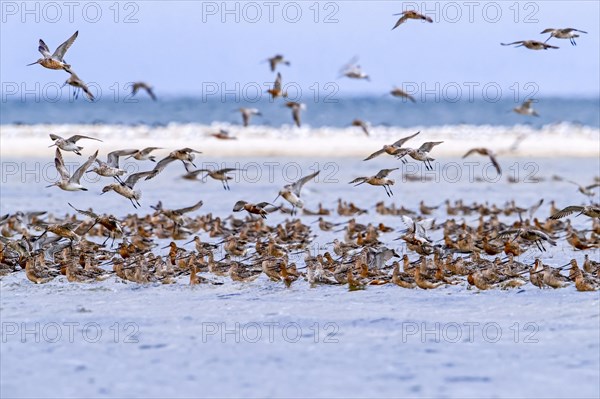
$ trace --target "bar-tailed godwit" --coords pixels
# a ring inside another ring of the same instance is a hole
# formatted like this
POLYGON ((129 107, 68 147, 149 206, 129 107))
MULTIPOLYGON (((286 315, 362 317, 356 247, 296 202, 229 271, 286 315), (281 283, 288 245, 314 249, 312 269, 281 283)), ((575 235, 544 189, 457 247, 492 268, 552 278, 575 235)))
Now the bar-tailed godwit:
POLYGON ((74 42, 78 35, 78 30, 71 37, 59 46, 57 48, 53 54, 50 54, 50 50, 43 40, 39 38, 39 45, 38 50, 44 57, 37 60, 37 61, 27 65, 28 66, 39 64, 46 68, 57 70, 62 69, 70 73, 71 73, 70 69, 71 65, 67 64, 63 59, 66 52, 74 42))

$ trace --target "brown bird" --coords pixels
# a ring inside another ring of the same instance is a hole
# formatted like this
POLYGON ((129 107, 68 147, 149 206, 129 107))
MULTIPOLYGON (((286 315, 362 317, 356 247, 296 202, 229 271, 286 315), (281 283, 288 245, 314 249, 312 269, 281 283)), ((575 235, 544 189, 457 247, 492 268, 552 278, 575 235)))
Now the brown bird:
POLYGON ((390 92, 391 95, 395 97, 399 97, 408 99, 409 100, 414 103, 416 103, 416 102, 415 98, 401 89, 396 87, 394 87, 390 92))
POLYGON ((427 22, 431 23, 434 21, 429 17, 424 15, 417 12, 413 10, 408 10, 401 13, 393 14, 394 15, 403 15, 397 21, 392 30, 396 29, 399 26, 405 22, 410 19, 421 20, 427 21, 427 22))
POLYGON ((547 43, 537 41, 535 40, 526 40, 522 41, 517 41, 510 43, 501 43, 501 45, 506 46, 518 44, 514 47, 519 47, 523 46, 531 50, 541 50, 554 49, 558 49, 559 47, 546 44, 547 43))
POLYGON ((534 116, 539 117, 539 114, 534 110, 532 106, 531 106, 534 101, 533 99, 527 99, 519 106, 513 109, 514 112, 518 114, 523 115, 534 116))
POLYGON ((253 204, 242 200, 240 200, 234 205, 233 212, 239 212, 244 210, 250 214, 255 214, 260 216, 264 219, 266 219, 268 212, 264 208, 272 204, 265 202, 261 202, 257 204, 253 204))
POLYGON ((286 102, 286 107, 291 108, 292 112, 293 119, 297 127, 301 127, 301 122, 300 111, 306 109, 306 108, 305 104, 296 102, 286 102))
POLYGON ((148 180, 154 177, 159 173, 170 163, 177 160, 181 160, 187 172, 192 171, 190 166, 197 167, 193 162, 195 158, 195 154, 201 154, 202 152, 186 147, 186 148, 181 149, 173 151, 166 157, 157 163, 151 174, 148 175, 145 180, 148 180))
POLYGON ((62 86, 69 85, 75 88, 73 94, 74 99, 78 99, 79 91, 81 90, 84 92, 90 101, 94 101, 94 95, 90 91, 86 84, 71 70, 71 75, 65 82, 62 86))
POLYGON ((500 174, 501 176, 501 169, 499 164, 496 159, 495 154, 492 150, 485 148, 472 148, 462 157, 463 159, 474 153, 489 157, 496 170, 499 176, 500 174))
POLYGON ((155 101, 158 99, 155 95, 151 86, 144 82, 134 82, 132 85, 132 96, 135 96, 140 89, 142 89, 146 91, 151 98, 151 99, 155 101))
POLYGON ((541 34, 550 33, 550 37, 544 42, 546 42, 553 37, 561 39, 569 39, 571 44, 576 47, 575 37, 576 39, 580 36, 574 32, 587 34, 587 32, 572 28, 557 29, 549 28, 542 31, 541 34))
POLYGON ((582 214, 591 218, 600 218, 600 206, 590 205, 588 206, 569 206, 553 214, 550 218, 554 220, 562 218, 570 215, 576 212, 578 212, 577 216, 582 215, 582 214))
POLYGON ((286 97, 287 97, 287 93, 282 92, 282 78, 280 73, 278 73, 272 89, 268 89, 267 92, 272 95, 271 96, 273 100, 274 99, 281 96, 286 97))
POLYGON ((57 48, 53 54, 50 54, 50 50, 43 40, 39 39, 38 51, 42 54, 43 58, 38 59, 36 62, 26 65, 29 66, 39 64, 46 68, 56 70, 63 69, 71 74, 70 67, 72 66, 66 63, 63 58, 66 52, 74 42, 78 35, 78 31, 76 31, 70 38, 59 46, 57 48))
POLYGON ((395 181, 386 177, 393 171, 397 170, 399 168, 393 168, 391 169, 383 169, 379 171, 376 175, 368 177, 358 177, 348 183, 351 184, 355 184, 355 187, 362 184, 367 183, 371 185, 378 186, 383 186, 387 195, 390 197, 394 194, 393 193, 390 186, 396 183, 395 181))
POLYGON ((414 134, 400 139, 393 143, 389 145, 385 145, 379 150, 373 153, 367 157, 362 161, 370 160, 384 153, 395 156, 401 154, 403 149, 402 146, 409 140, 413 138, 421 132, 419 131, 414 134))
POLYGON ((254 108, 246 108, 242 107, 237 110, 241 113, 243 122, 243 126, 245 127, 249 126, 250 120, 252 116, 256 115, 258 116, 262 116, 262 114, 258 109, 254 108))
POLYGON ((369 126, 366 122, 359 119, 354 119, 351 124, 353 126, 360 127, 367 137, 368 135, 369 137, 369 126))
POLYGON ((278 64, 282 64, 288 66, 290 65, 290 62, 284 59, 284 55, 278 54, 266 60, 270 63, 270 68, 271 72, 274 72, 278 64))

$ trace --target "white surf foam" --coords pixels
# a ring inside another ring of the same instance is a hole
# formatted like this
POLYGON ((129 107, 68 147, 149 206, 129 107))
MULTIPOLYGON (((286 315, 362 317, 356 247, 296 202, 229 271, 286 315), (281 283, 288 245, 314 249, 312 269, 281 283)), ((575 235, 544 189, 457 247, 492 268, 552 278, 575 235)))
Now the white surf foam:
POLYGON ((210 125, 173 123, 165 126, 91 125, 64 124, 60 125, 41 124, 35 125, 0 125, 1 140, 0 153, 3 157, 48 156, 49 132, 64 136, 76 134, 88 135, 101 139, 103 143, 81 141, 82 146, 92 149, 99 148, 102 152, 118 149, 151 146, 163 147, 167 150, 184 147, 192 147, 212 156, 263 156, 318 157, 363 157, 391 142, 420 130, 420 135, 405 145, 416 147, 426 141, 445 141, 432 152, 433 157, 460 156, 473 147, 487 147, 501 154, 526 157, 549 157, 560 156, 583 157, 600 157, 600 132, 597 128, 566 123, 547 125, 538 129, 527 125, 503 126, 479 125, 453 125, 433 127, 416 126, 411 128, 385 127, 373 127, 371 135, 367 137, 360 128, 352 127, 297 128, 287 125, 276 127, 255 125, 246 128, 239 126, 220 123, 210 125), (238 140, 219 140, 209 136, 221 129, 227 129, 238 140))

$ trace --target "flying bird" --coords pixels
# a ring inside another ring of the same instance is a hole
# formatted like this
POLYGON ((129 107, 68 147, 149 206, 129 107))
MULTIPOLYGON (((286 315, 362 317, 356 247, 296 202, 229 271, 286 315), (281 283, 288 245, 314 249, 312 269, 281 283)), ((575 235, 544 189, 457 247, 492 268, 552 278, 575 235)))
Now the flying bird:
POLYGON ((501 43, 502 46, 518 45, 514 47, 526 47, 527 49, 534 50, 558 49, 559 47, 546 44, 547 43, 537 41, 535 40, 526 40, 522 41, 517 41, 510 43, 501 43))
POLYGON ((274 202, 281 196, 291 204, 293 208, 291 214, 294 215, 297 208, 303 208, 304 204, 300 197, 302 187, 318 175, 320 171, 311 174, 303 177, 291 184, 285 185, 282 190, 280 190, 277 196, 273 202, 274 202))
POLYGON ((577 216, 583 215, 587 216, 591 218, 600 218, 600 206, 594 205, 590 205, 588 206, 570 206, 566 207, 559 211, 553 214, 550 218, 554 220, 562 218, 570 215, 577 212, 577 216))
POLYGON ((357 64, 358 60, 358 57, 353 57, 349 62, 340 69, 340 76, 344 76, 351 79, 364 80, 370 81, 369 75, 364 72, 361 67, 357 64))
POLYGON ((405 98, 409 100, 414 103, 416 103, 416 102, 415 98, 406 92, 399 88, 395 87, 394 89, 390 91, 390 94, 395 97, 405 98))
POLYGON ((292 116, 295 123, 297 127, 301 127, 301 118, 300 114, 302 110, 306 109, 306 108, 305 104, 296 102, 286 102, 286 106, 292 110, 292 116))
POLYGON ((587 34, 587 32, 572 28, 557 29, 549 28, 542 31, 541 34, 550 33, 550 37, 544 42, 546 43, 553 37, 560 39, 569 39, 571 44, 574 46, 576 46, 575 38, 577 38, 580 36, 575 32, 587 34))
POLYGON ((272 89, 268 89, 267 92, 272 95, 271 96, 273 100, 274 99, 281 96, 286 97, 287 97, 287 93, 282 92, 282 78, 280 73, 278 73, 272 89))
POLYGON ((60 180, 50 185, 46 186, 47 187, 57 186, 63 190, 68 191, 87 191, 87 189, 81 185, 80 180, 83 175, 95 160, 98 154, 98 149, 94 154, 89 157, 87 161, 83 164, 74 172, 72 176, 69 173, 66 168, 64 162, 60 149, 57 147, 55 155, 55 166, 60 176, 60 180))
POLYGON ((148 180, 154 177, 159 173, 170 163, 177 160, 181 160, 187 172, 190 172, 192 166, 195 167, 193 161, 195 158, 195 153, 201 154, 201 152, 190 148, 185 148, 173 151, 166 157, 157 163, 155 167, 151 172, 146 178, 145 180, 148 180))
POLYGON ((151 86, 144 82, 134 82, 132 85, 132 96, 135 96, 140 89, 144 89, 154 102, 158 99, 155 95, 151 86))
POLYGON ((71 66, 64 61, 64 55, 74 42, 78 35, 78 30, 71 37, 59 46, 57 48, 53 54, 50 54, 50 50, 43 40, 39 38, 39 44, 38 51, 42 54, 43 58, 38 59, 37 61, 27 65, 28 66, 39 64, 46 68, 51 69, 58 70, 62 69, 70 73, 71 66))
POLYGON ((266 60, 270 63, 270 68, 271 72, 275 71, 278 64, 282 64, 288 66, 290 65, 290 62, 284 59, 284 55, 278 54, 266 60))
POLYGON ((395 181, 386 177, 391 173, 399 168, 394 168, 392 169, 383 169, 379 171, 376 175, 368 177, 358 177, 348 183, 351 184, 355 184, 355 187, 365 183, 375 186, 383 186, 387 195, 390 197, 394 194, 393 193, 390 186, 395 184, 395 181))
POLYGON ((399 153, 403 150, 402 146, 409 140, 413 138, 421 132, 419 131, 414 134, 400 139, 393 143, 389 145, 385 145, 379 150, 373 153, 363 160, 364 161, 370 160, 384 153, 395 156, 401 154, 399 153))
POLYGON ((86 84, 74 73, 76 72, 71 71, 70 77, 66 80, 63 86, 68 85, 74 87, 73 97, 76 99, 78 98, 79 92, 81 90, 85 93, 87 97, 90 101, 94 101, 94 95, 90 91, 86 84))
POLYGON ((358 119, 354 119, 351 124, 353 126, 360 127, 367 137, 368 136, 370 135, 369 130, 369 124, 366 122, 362 120, 358 119))
POLYGON ((55 142, 48 147, 56 146, 64 151, 70 151, 76 153, 77 155, 81 155, 80 151, 84 148, 75 144, 81 139, 89 139, 98 141, 102 142, 102 140, 95 138, 87 136, 79 135, 74 135, 66 139, 52 133, 48 136, 55 142))
POLYGON ((513 109, 514 112, 518 114, 523 115, 534 116, 539 117, 539 114, 533 109, 532 104, 535 101, 532 99, 527 99, 527 100, 523 102, 520 106, 513 109))
POLYGON ((431 23, 434 21, 429 17, 419 13, 413 10, 408 10, 401 13, 394 14, 392 14, 396 16, 399 15, 403 15, 397 21, 392 30, 396 29, 396 28, 410 19, 421 20, 431 23))
POLYGON ((135 184, 142 178, 147 178, 153 175, 154 171, 146 171, 144 172, 130 174, 124 182, 113 183, 104 187, 102 191, 101 195, 106 193, 110 191, 114 191, 120 195, 130 200, 133 206, 137 209, 137 207, 142 205, 138 201, 141 199, 141 192, 138 190, 134 190, 135 184))
POLYGON ((489 156, 490 160, 494 166, 499 176, 500 174, 501 176, 501 168, 498 162, 497 162, 495 153, 491 150, 486 148, 472 148, 462 157, 463 159, 474 153, 485 156, 489 156))
POLYGON ((252 116, 256 115, 258 116, 262 116, 262 114, 258 109, 254 108, 246 108, 242 107, 237 110, 241 113, 243 122, 243 126, 245 127, 249 126, 250 122, 252 116))

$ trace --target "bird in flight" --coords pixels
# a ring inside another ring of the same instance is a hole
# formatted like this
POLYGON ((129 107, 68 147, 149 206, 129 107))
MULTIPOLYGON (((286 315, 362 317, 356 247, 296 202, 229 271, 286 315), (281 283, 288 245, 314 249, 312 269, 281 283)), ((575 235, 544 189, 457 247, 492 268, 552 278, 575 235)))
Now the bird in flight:
POLYGON ((153 101, 156 101, 157 99, 156 95, 154 94, 153 89, 151 86, 144 82, 134 82, 132 85, 132 97, 136 95, 139 90, 142 89, 146 91, 153 101))
POLYGON ((514 112, 518 114, 523 115, 534 116, 539 117, 539 114, 534 110, 532 106, 531 106, 534 101, 533 99, 527 99, 527 100, 523 102, 520 106, 513 109, 514 112))
POLYGON ((487 148, 472 148, 462 157, 463 159, 467 157, 472 154, 476 153, 480 155, 487 156, 489 157, 499 176, 501 173, 501 168, 498 162, 497 162, 495 153, 491 150, 487 148))
POLYGON ((396 29, 396 28, 410 19, 421 20, 431 23, 434 21, 429 17, 419 13, 413 10, 408 10, 401 13, 393 14, 394 15, 402 15, 397 21, 392 30, 396 29))
POLYGON ((543 42, 538 41, 534 40, 526 40, 522 41, 517 41, 510 43, 501 43, 502 46, 518 45, 514 47, 526 47, 527 49, 534 50, 558 49, 560 47, 550 45, 543 42))
POLYGON ((569 39, 571 44, 574 46, 576 46, 575 38, 577 38, 580 36, 575 32, 587 34, 587 32, 580 30, 572 28, 557 29, 549 28, 542 31, 541 34, 550 33, 550 36, 544 43, 548 42, 552 37, 563 39, 569 39))
POLYGON ((70 69, 71 65, 67 64, 63 59, 65 54, 78 36, 78 30, 72 36, 63 43, 51 54, 49 49, 45 42, 41 39, 39 39, 39 44, 38 51, 44 56, 33 63, 26 65, 29 66, 39 64, 46 68, 57 70, 62 69, 70 73, 71 73, 70 69))

